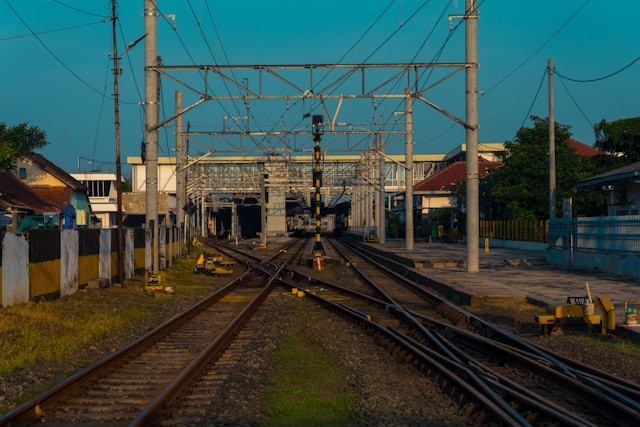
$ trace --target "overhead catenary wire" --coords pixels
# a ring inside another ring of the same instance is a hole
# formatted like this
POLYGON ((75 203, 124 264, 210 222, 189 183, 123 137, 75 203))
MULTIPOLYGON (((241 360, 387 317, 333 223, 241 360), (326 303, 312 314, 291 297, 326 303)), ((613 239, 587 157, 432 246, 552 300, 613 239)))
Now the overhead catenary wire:
MULTIPOLYGON (((427 34, 422 43, 417 50, 410 61, 410 63, 414 63, 416 59, 428 41, 431 37, 437 26, 440 20, 445 14, 447 9, 451 5, 451 0, 449 0, 445 5, 442 10, 440 14, 436 19, 431 29, 427 34)), ((441 55, 447 42, 451 35, 451 32, 448 37, 438 50, 435 55, 431 61, 432 64, 437 61, 441 55)), ((396 87, 399 84, 400 80, 398 78, 387 94, 390 94, 396 87)), ((389 117, 390 118, 393 113, 393 111, 397 110, 404 101, 405 100, 401 100, 392 110, 389 117)), ((424 69, 421 75, 424 75, 424 69)), ((432 72, 433 68, 429 71, 432 72)), ((388 111, 388 107, 385 111, 388 111)))
MULTIPOLYGON (((487 89, 481 92, 481 99, 483 99, 485 95, 503 83, 520 69, 534 57, 555 37, 586 7, 590 0, 586 0, 560 25, 556 31, 552 34, 519 64, 502 78, 487 89)), ((442 136, 455 127, 454 125, 451 125, 437 137, 431 139, 426 142, 430 142, 442 136)), ((526 121, 531 111, 531 106, 521 126, 522 127, 526 121)), ((640 59, 640 57, 636 59, 636 61, 640 59)), ((633 64, 629 64, 626 68, 633 64)), ((479 9, 480 4, 478 6, 479 9)))
MULTIPOLYGON (((477 13, 480 7, 485 2, 482 0, 480 2, 475 4, 475 9, 468 11, 456 25, 450 30, 445 39, 434 55, 430 62, 434 63, 437 62, 442 55, 446 47, 455 33, 462 24, 469 14, 477 13)), ((404 103, 404 100, 400 100, 394 109, 393 107, 389 116, 386 120, 390 120, 391 115, 404 103)), ((433 72, 432 68, 428 70, 428 74, 424 80, 425 86, 433 72)), ((428 39, 428 36, 414 56, 414 61, 422 48, 426 43, 428 39)), ((455 128, 455 123, 447 128, 441 135, 445 134, 451 129, 455 128)), ((423 70, 418 79, 418 80, 422 79, 427 70, 423 70)), ((392 128, 395 128, 396 124, 394 124, 392 128)))
MULTIPOLYGON (((232 65, 228 55, 225 47, 219 30, 214 18, 212 11, 208 2, 205 2, 206 7, 208 15, 215 33, 222 52, 227 65, 232 65)), ((248 113, 251 117, 254 123, 260 126, 258 120, 254 117, 253 111, 249 110, 248 113)), ((268 119, 270 118, 263 110, 258 107, 261 113, 268 119)), ((235 81, 239 81, 232 69, 231 74, 235 81)), ((237 115, 241 115, 239 111, 237 115)), ((224 83, 226 84, 226 80, 224 83)))
MULTIPOLYGON (((338 61, 338 65, 350 53, 381 19, 395 2, 395 0, 392 0, 383 10, 358 39, 341 57, 338 61)), ((271 132, 282 120, 289 110, 301 102, 304 104, 304 98, 302 99, 296 99, 291 105, 287 105, 285 109, 278 119, 275 121, 269 132, 271 132)), ((300 126, 303 121, 307 118, 310 113, 306 113, 303 111, 299 120, 291 126, 291 130, 300 126)), ((316 82, 316 87, 330 74, 331 70, 325 74, 316 82)), ((316 103, 309 109, 312 111, 319 105, 316 103)), ((333 93, 342 83, 342 82, 335 87, 331 93, 333 93)), ((266 137, 266 134, 263 138, 263 141, 266 137)))
MULTIPOLYGON (((218 65, 219 61, 217 60, 213 50, 202 27, 201 23, 197 16, 195 11, 192 5, 191 0, 187 0, 187 3, 195 21, 201 36, 208 50, 211 57, 214 62, 214 65, 218 65)), ((228 95, 231 97, 231 91, 229 88, 227 81, 223 79, 222 81, 228 95)), ((235 109, 238 116, 242 115, 241 114, 240 109, 235 101, 233 101, 233 105, 235 109)))
MULTIPOLYGON (((388 11, 395 2, 397 0, 391 0, 391 1, 374 20, 367 28, 361 36, 354 42, 350 48, 346 50, 336 63, 341 64, 342 62, 348 55, 364 38, 383 17, 388 11)), ((332 70, 330 70, 322 76, 315 85, 318 85, 330 74, 332 70)))
MULTIPOLYGON (((359 61, 359 64, 366 64, 369 59, 373 56, 396 35, 409 22, 431 1, 429 0, 425 0, 422 4, 415 9, 409 17, 405 20, 394 30, 376 47, 361 61, 359 61)), ((377 23, 393 3, 392 1, 376 19, 372 25, 367 29, 365 33, 368 33, 375 23, 377 23)), ((329 93, 332 94, 346 82, 343 80, 334 87, 329 93)), ((317 109, 317 102, 312 106, 311 110, 317 109)), ((352 50, 355 46, 355 44, 348 50, 352 50)), ((343 58, 347 55, 345 54, 343 58)))
MULTIPOLYGON (((182 37, 176 28, 170 23, 168 19, 168 15, 163 14, 163 12, 159 9, 157 5, 157 1, 153 0, 151 2, 154 7, 158 12, 158 16, 163 18, 169 24, 177 38, 183 49, 187 55, 192 65, 196 65, 195 59, 188 48, 182 37)), ((223 103, 219 100, 217 100, 218 104, 227 116, 231 116, 231 114, 223 103)), ((204 81, 204 76, 201 75, 201 76, 204 81)))

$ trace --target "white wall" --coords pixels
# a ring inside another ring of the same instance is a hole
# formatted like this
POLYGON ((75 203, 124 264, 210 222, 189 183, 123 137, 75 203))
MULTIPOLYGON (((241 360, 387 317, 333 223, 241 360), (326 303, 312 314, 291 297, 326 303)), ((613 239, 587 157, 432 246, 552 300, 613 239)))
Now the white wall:
POLYGON ((2 305, 5 307, 29 301, 29 248, 27 240, 23 236, 10 233, 6 233, 2 243, 3 247, 2 278, 2 305))

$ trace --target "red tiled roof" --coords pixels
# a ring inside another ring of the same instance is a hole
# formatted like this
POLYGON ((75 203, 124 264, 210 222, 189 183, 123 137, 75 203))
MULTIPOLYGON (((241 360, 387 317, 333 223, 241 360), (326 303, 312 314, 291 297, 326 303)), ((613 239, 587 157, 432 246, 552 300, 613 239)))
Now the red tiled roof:
POLYGON ((592 157, 601 153, 600 151, 593 147, 576 140, 570 138, 568 141, 569 145, 571 146, 576 154, 587 157, 592 157))
POLYGON ((50 201, 42 197, 35 191, 25 184, 17 177, 13 174, 4 172, 0 172, 0 207, 5 208, 11 207, 40 213, 49 212, 57 212, 62 211, 50 201))
MULTIPOLYGON (((452 164, 437 172, 414 186, 414 191, 441 191, 445 190, 450 186, 461 180, 465 179, 466 175, 466 162, 461 161, 452 164)), ((484 176, 488 171, 493 169, 502 165, 502 162, 478 161, 478 170, 479 176, 484 176)))
POLYGON ((59 211, 63 212, 66 204, 70 201, 73 190, 67 187, 50 187, 46 188, 40 187, 30 187, 34 192, 54 206, 56 206, 59 211))

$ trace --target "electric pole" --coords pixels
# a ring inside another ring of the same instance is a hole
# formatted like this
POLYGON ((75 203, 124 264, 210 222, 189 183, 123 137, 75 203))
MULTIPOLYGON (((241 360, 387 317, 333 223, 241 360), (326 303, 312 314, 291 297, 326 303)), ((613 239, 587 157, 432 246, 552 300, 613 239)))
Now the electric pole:
POLYGON ((467 188, 467 249, 468 253, 467 266, 468 272, 478 272, 479 268, 479 206, 478 151, 478 42, 478 14, 476 0, 465 0, 465 32, 466 56, 465 61, 467 66, 466 71, 466 120, 469 125, 466 129, 466 142, 467 154, 466 158, 467 188))
POLYGON ((556 191, 556 169, 555 146, 555 130, 554 107, 553 67, 553 62, 552 58, 548 58, 548 79, 549 101, 549 193, 550 197, 549 204, 549 209, 550 219, 556 218, 556 200, 557 196, 556 191))
POLYGON ((185 139, 183 131, 183 116, 181 113, 183 100, 182 91, 175 91, 175 108, 177 116, 176 119, 176 220, 178 229, 185 233, 185 213, 183 208, 186 202, 185 183, 185 171, 183 170, 185 163, 186 154, 184 148, 184 141, 185 139))
POLYGON ((413 250, 414 244, 413 185, 413 103, 411 95, 411 88, 407 87, 405 90, 405 226, 406 250, 413 250))
POLYGON ((119 94, 118 79, 120 71, 116 37, 116 0, 112 0, 112 17, 111 15, 112 25, 113 53, 114 68, 113 73, 114 77, 113 81, 114 87, 114 116, 116 155, 116 177, 117 199, 117 205, 116 218, 118 234, 117 255, 117 275, 119 284, 123 284, 125 280, 124 263, 124 240, 123 227, 122 204, 122 183, 120 141, 119 101, 119 94))
POLYGON ((146 223, 151 232, 151 272, 159 271, 158 233, 159 229, 158 222, 158 135, 157 124, 159 120, 159 74, 152 68, 158 64, 157 51, 157 37, 156 26, 157 11, 153 0, 145 0, 143 13, 145 33, 148 35, 145 40, 145 131, 146 135, 145 152, 145 167, 146 181, 145 185, 146 217, 146 223))
POLYGON ((384 134, 381 130, 377 137, 377 143, 379 154, 378 164, 379 176, 379 180, 376 205, 378 217, 378 238, 380 244, 386 244, 386 228, 385 205, 385 169, 384 146, 384 134))

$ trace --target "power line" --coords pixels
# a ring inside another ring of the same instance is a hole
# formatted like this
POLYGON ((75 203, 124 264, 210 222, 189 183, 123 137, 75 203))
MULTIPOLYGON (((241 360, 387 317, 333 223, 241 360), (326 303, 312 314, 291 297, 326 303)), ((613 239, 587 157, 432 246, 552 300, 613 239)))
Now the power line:
POLYGON ((564 79, 562 76, 558 75, 560 77, 560 81, 563 86, 567 92, 567 93, 574 104, 591 127, 593 127, 593 123, 588 118, 582 109, 578 104, 575 99, 570 92, 564 81, 564 79))
MULTIPOLYGON (((397 0, 392 0, 383 10, 377 17, 369 26, 365 31, 354 43, 340 58, 337 62, 337 64, 341 64, 348 54, 356 47, 387 12, 395 2, 397 0)), ((320 80, 316 84, 316 86, 320 84, 331 72, 333 70, 329 70, 328 72, 324 74, 320 80)))
MULTIPOLYGON (((392 0, 358 39, 340 58, 337 63, 340 64, 346 57, 360 42, 386 13, 395 2, 395 0, 392 0)), ((281 122, 284 117, 291 108, 296 106, 301 100, 297 98, 292 105, 287 104, 285 110, 275 122, 271 129, 272 131, 277 124, 281 122)), ((301 119, 292 126, 292 129, 297 128, 308 115, 308 114, 303 113, 301 119)), ((316 87, 330 74, 332 70, 329 70, 315 83, 316 87)), ((334 93, 345 81, 341 81, 330 93, 334 93)), ((313 110, 319 105, 317 104, 312 105, 310 109, 313 110)), ((304 105, 304 97, 302 101, 304 105)), ((364 61, 360 62, 364 64, 364 61)), ((267 137, 265 136, 263 140, 267 137)))
POLYGON ((90 89, 100 95, 100 96, 110 98, 105 93, 101 92, 86 81, 75 72, 60 59, 42 40, 31 28, 28 24, 13 7, 8 0, 4 1, 13 12, 16 16, 31 33, 36 39, 51 55, 61 65, 78 80, 90 89))
MULTIPOLYGON (((468 16, 468 15, 476 13, 480 7, 484 2, 483 0, 476 4, 474 9, 467 12, 465 14, 453 28, 449 32, 440 47, 436 52, 433 57, 431 61, 433 63, 437 62, 442 55, 445 48, 453 36, 464 21, 468 16)), ((434 68, 428 69, 428 74, 425 80, 425 84, 429 81, 430 77, 434 71, 434 68)), ((400 100, 396 106, 396 107, 391 110, 391 114, 399 108, 404 101, 400 100)), ((449 126, 440 136, 445 134, 451 129, 455 126, 449 126)), ((427 71, 427 70, 423 70, 423 71, 418 78, 418 80, 422 78, 427 71)), ((426 38, 422 45, 426 44, 426 38)), ((422 46, 419 48, 422 49, 422 46)))
MULTIPOLYGON (((72 30, 89 26, 91 26, 108 22, 108 19, 103 20, 89 23, 81 24, 74 26, 60 28, 37 32, 35 33, 39 35, 52 33, 65 31, 72 30)), ((32 33, 13 36, 8 37, 0 38, 0 41, 12 40, 22 38, 31 37, 35 34, 33 32, 32 33)))
POLYGON ((110 16, 108 15, 103 15, 97 14, 83 10, 77 8, 66 4, 58 0, 52 0, 56 3, 60 5, 80 13, 92 16, 96 16, 106 18, 104 19, 110 20, 110 16))
MULTIPOLYGON (((101 120, 105 101, 105 97, 102 97, 101 100, 100 108, 96 125, 96 129, 94 137, 94 143, 92 155, 93 160, 95 161, 97 142, 98 144, 98 137, 100 125, 101 120)), ((109 64, 110 58, 107 59, 107 64, 105 68, 104 91, 106 92, 107 81, 108 79, 109 64)))
POLYGON ((392 38, 403 28, 405 24, 412 20, 418 12, 424 8, 431 0, 425 0, 410 16, 389 35, 386 39, 367 56, 361 63, 365 63, 376 53, 392 38))
MULTIPOLYGON (((426 0, 405 20, 384 40, 366 57, 359 64, 364 64, 387 43, 409 22, 430 2, 430 0, 426 0)), ((375 21, 376 22, 384 15, 393 2, 387 6, 375 21)), ((330 93, 334 93, 346 80, 342 80, 341 82, 334 87, 330 93)), ((312 109, 316 108, 317 104, 315 104, 312 109)), ((372 25, 367 31, 368 32, 372 25)), ((352 47, 350 50, 354 48, 352 47)))
MULTIPOLYGON (((142 95, 131 60, 129 54, 129 50, 125 53, 131 76, 132 76, 138 100, 142 100, 142 95)), ((138 110, 141 112, 139 119, 140 124, 139 129, 141 133, 142 138, 144 138, 144 115, 145 106, 144 102, 126 102, 120 101, 121 104, 135 105, 139 105, 142 107, 138 110)), ((124 45, 128 44, 124 36, 124 32, 122 27, 122 23, 119 18, 117 22, 121 38, 124 45)), ((118 17, 119 15, 119 10, 118 11, 118 17)))
MULTIPOLYGON (((412 64, 418 56, 437 27, 437 25, 442 17, 443 17, 447 9, 451 5, 451 0, 449 0, 445 5, 442 10, 440 14, 436 19, 431 29, 423 41, 410 61, 412 64)), ((441 55, 450 35, 437 52, 431 62, 433 63, 437 61, 441 55)), ((399 82, 399 78, 390 89, 386 94, 389 94, 395 89, 399 82)), ((400 105, 405 101, 401 100, 395 108, 393 109, 391 114, 398 109, 400 105)), ((432 72, 433 68, 429 71, 432 72)), ((421 73, 424 74, 424 71, 421 73)))
MULTIPOLYGON (((193 57, 186 44, 179 33, 177 29, 172 25, 170 25, 183 48, 190 60, 193 65, 197 65, 193 57)), ((163 14, 160 10, 157 5, 157 1, 152 0, 151 4, 152 3, 154 7, 158 12, 160 17, 162 17, 165 21, 169 23, 167 16, 163 14)), ((218 103, 226 115, 230 116, 231 114, 223 104, 218 99, 218 103)), ((201 76, 204 82, 204 76, 201 76)))
POLYGON ((554 72, 562 78, 571 81, 581 83, 589 83, 603 80, 614 76, 620 73, 633 65, 640 60, 640 56, 618 70, 604 76, 596 78, 583 80, 572 78, 567 77, 561 74, 554 70, 554 72))
MULTIPOLYGON (((210 19, 215 32, 222 51, 227 64, 230 64, 229 58, 223 44, 221 36, 219 32, 212 13, 208 3, 206 3, 209 19, 210 19)), ((211 56, 215 63, 216 61, 213 50, 211 48, 202 29, 201 29, 201 33, 209 49, 211 56)), ((227 81, 224 78, 222 81, 229 96, 232 97, 227 81)), ((195 12, 191 6, 191 2, 192 1, 188 0, 189 5, 199 27, 201 27, 199 22, 196 17, 195 12)), ((240 110, 237 104, 234 99, 233 104, 238 116, 241 116, 240 110)), ((250 111, 247 111, 247 116, 251 115, 255 122, 258 122, 250 111)), ((238 81, 232 69, 231 74, 234 80, 238 81)))
MULTIPOLYGON (((521 129, 524 125, 526 121, 530 116, 531 111, 536 101, 542 87, 545 77, 546 76, 548 71, 546 66, 535 95, 526 115, 525 116, 521 124, 517 129, 521 129)), ((514 135, 513 139, 511 140, 512 144, 514 142, 517 135, 514 135)))
POLYGON ((450 5, 452 1, 453 0, 448 0, 448 1, 443 8, 441 13, 435 21, 433 26, 412 58, 410 62, 414 62, 418 56, 437 27, 437 25, 444 15, 447 9, 450 5))
POLYGON ((568 25, 577 15, 591 0, 587 0, 550 36, 536 49, 528 56, 517 66, 510 72, 497 82, 493 85, 484 91, 483 95, 487 93, 495 88, 501 84, 514 74, 535 56, 539 53, 542 48, 548 44, 552 39, 560 33, 562 29, 568 25))

